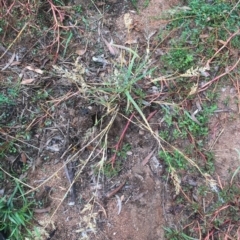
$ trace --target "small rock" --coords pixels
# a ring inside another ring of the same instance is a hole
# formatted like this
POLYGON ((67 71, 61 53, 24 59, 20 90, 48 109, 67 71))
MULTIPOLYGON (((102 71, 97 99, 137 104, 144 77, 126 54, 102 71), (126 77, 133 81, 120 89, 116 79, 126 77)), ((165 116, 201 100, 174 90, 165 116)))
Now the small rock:
POLYGON ((144 130, 139 130, 139 135, 144 135, 145 134, 144 130))
POLYGON ((129 157, 130 156, 133 154, 131 151, 127 151, 126 153, 129 157))

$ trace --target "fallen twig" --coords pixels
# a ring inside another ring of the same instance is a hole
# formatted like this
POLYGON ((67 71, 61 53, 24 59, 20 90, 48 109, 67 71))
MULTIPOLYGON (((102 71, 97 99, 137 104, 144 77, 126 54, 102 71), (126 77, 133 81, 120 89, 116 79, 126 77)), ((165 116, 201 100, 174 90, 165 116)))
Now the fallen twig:
POLYGON ((205 84, 198 90, 198 94, 199 93, 206 90, 211 84, 219 79, 224 76, 228 74, 236 68, 240 61, 240 57, 235 64, 227 71, 226 72, 221 74, 205 84))
POLYGON ((113 190, 109 192, 105 195, 107 197, 105 198, 110 198, 115 195, 118 191, 120 191, 123 186, 125 185, 126 181, 123 182, 123 183, 118 186, 118 187, 113 190))
POLYGON ((69 190, 70 194, 70 199, 71 199, 68 205, 75 205, 76 196, 75 192, 74 183, 73 184, 74 178, 73 164, 74 163, 70 162, 69 163, 64 165, 64 169, 68 180, 71 185, 70 192, 69 190), (66 166, 69 165, 69 168, 66 166))
POLYGON ((114 164, 117 156, 117 153, 119 149, 121 146, 121 144, 128 128, 131 121, 134 115, 134 113, 132 113, 132 114, 128 120, 128 121, 122 133, 118 142, 115 147, 115 152, 111 159, 110 160, 111 165, 112 163, 112 168, 114 164))
POLYGON ((3 57, 9 50, 20 37, 23 32, 28 25, 29 23, 28 22, 26 23, 25 24, 22 28, 20 32, 19 32, 17 36, 14 40, 8 47, 5 51, 0 57, 0 59, 3 58, 3 57))
POLYGON ((147 122, 148 121, 157 113, 157 110, 156 110, 152 112, 151 112, 147 118, 147 122))
POLYGON ((43 213, 50 212, 51 208, 49 207, 45 208, 39 209, 33 209, 33 212, 36 213, 43 213))
POLYGON ((211 58, 211 59, 208 60, 206 65, 207 65, 208 67, 211 62, 219 52, 223 49, 224 49, 231 39, 240 33, 240 30, 239 30, 233 34, 226 40, 221 48, 217 51, 215 53, 211 58))

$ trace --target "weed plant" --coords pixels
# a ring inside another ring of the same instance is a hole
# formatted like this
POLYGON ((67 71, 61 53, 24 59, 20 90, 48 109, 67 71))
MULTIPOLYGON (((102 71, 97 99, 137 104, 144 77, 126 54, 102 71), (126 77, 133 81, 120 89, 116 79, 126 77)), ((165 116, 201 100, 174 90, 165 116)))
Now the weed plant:
POLYGON ((29 228, 29 224, 32 218, 31 204, 25 196, 22 188, 18 182, 16 180, 15 185, 15 187, 12 194, 8 197, 2 197, 0 200, 0 231, 4 233, 4 235, 8 236, 8 239, 15 240, 22 240, 26 238, 24 237, 30 234, 29 228))
POLYGON ((170 166, 176 169, 186 169, 188 168, 188 164, 184 157, 181 155, 176 151, 172 153, 167 153, 163 151, 160 151, 159 154, 160 159, 164 159, 163 160, 168 167, 170 166))
POLYGON ((123 164, 122 165, 121 161, 117 161, 114 167, 114 168, 110 165, 112 164, 106 163, 104 163, 103 167, 102 171, 103 169, 103 174, 108 178, 110 178, 118 176, 123 164))
MULTIPOLYGON (((162 56, 160 60, 164 68, 164 73, 169 74, 180 74, 184 73, 190 69, 203 66, 210 59, 214 56, 211 63, 209 72, 211 77, 217 74, 228 66, 232 65, 233 58, 229 56, 229 50, 239 49, 240 45, 240 35, 235 35, 228 44, 228 48, 225 48, 215 55, 216 51, 222 47, 232 34, 236 33, 239 29, 240 15, 240 6, 238 1, 210 1, 188 0, 183 7, 178 7, 167 12, 166 17, 170 22, 166 26, 164 30, 158 35, 162 48, 166 47, 166 54, 162 56)), ((210 117, 216 109, 214 102, 216 98, 216 92, 209 89, 205 93, 202 110, 193 117, 189 110, 182 108, 178 108, 162 107, 164 119, 163 129, 159 133, 160 137, 167 141, 172 143, 177 140, 188 145, 183 151, 185 155, 195 160, 196 164, 200 166, 200 170, 211 175, 214 171, 214 161, 213 154, 204 148, 206 136, 208 135, 208 122, 210 117), (204 158, 204 167, 199 161, 202 155, 204 158)), ((187 227, 184 229, 165 228, 165 235, 166 239, 210 239, 213 235, 210 236, 212 229, 221 229, 223 232, 216 235, 213 239, 223 239, 229 236, 233 236, 233 239, 237 239, 237 229, 239 225, 239 218, 236 213, 235 202, 238 195, 236 183, 229 186, 224 187, 220 190, 215 189, 215 200, 209 203, 207 211, 202 209, 202 206, 199 201, 193 202, 190 197, 184 200, 192 203, 189 206, 189 212, 194 214, 195 217, 189 218, 189 222, 183 222, 187 225, 196 221, 196 216, 199 216, 205 224, 198 223, 195 227, 200 232, 194 232, 194 226, 187 227), (231 226, 226 223, 230 219, 236 223, 233 228, 235 230, 226 230, 231 226), (210 220, 216 217, 215 221, 210 220), (201 216, 204 211, 204 217, 201 216)), ((168 89, 171 95, 171 100, 176 104, 193 100, 188 94, 195 80, 198 85, 203 81, 209 81, 208 75, 202 75, 197 78, 182 78, 178 77, 171 82, 168 89)), ((167 166, 169 171, 181 169, 184 169, 186 173, 191 174, 189 163, 178 151, 167 150, 159 152, 159 156, 167 166)), ((201 195, 208 198, 209 186, 199 189, 201 195)), ((192 196, 192 194, 183 188, 184 196, 192 196)))
POLYGON ((14 110, 17 105, 17 103, 19 95, 19 88, 18 84, 14 84, 16 85, 7 88, 5 92, 0 93, 0 126, 9 125, 11 125, 11 118, 12 120, 15 113, 15 111, 14 110))
POLYGON ((170 240, 198 240, 195 238, 189 237, 189 236, 182 232, 171 228, 164 228, 165 232, 165 237, 170 240))
MULTIPOLYGON (((125 144, 123 144, 122 148, 116 153, 117 155, 118 160, 114 166, 114 169, 111 164, 107 163, 104 164, 103 169, 103 174, 107 177, 109 178, 114 177, 119 175, 119 173, 121 170, 124 162, 127 158, 127 153, 130 149, 131 151, 131 145, 127 143, 125 144)), ((115 149, 114 151, 116 151, 115 149)))
MULTIPOLYGON (((173 71, 183 72, 192 67, 193 66, 199 65, 202 58, 211 58, 215 52, 215 50, 220 41, 225 41, 229 38, 229 33, 233 33, 237 31, 239 27, 240 18, 239 14, 240 8, 239 4, 229 1, 211 1, 187 0, 187 7, 169 11, 172 16, 172 21, 167 25, 166 30, 159 35, 159 39, 163 39, 163 35, 172 31, 176 31, 176 37, 172 37, 169 43, 170 50, 167 55, 162 57, 162 60, 169 71, 173 71)), ((226 62, 229 61, 229 58, 224 58, 224 52, 215 58, 215 64, 219 66, 226 66, 226 62)), ((238 35, 231 40, 231 47, 238 49, 240 42, 240 36, 238 35)))
MULTIPOLYGON (((189 0, 187 8, 178 9, 171 14, 171 20, 159 37, 163 42, 165 33, 174 32, 166 47, 170 50, 161 59, 166 71, 172 73, 178 72, 183 73, 192 67, 200 66, 204 59, 212 58, 219 44, 219 40, 226 41, 231 33, 237 30, 240 20, 239 14, 240 9, 237 3, 229 3, 225 1, 209 1, 189 0)), ((83 66, 78 65, 71 73, 59 67, 55 69, 60 75, 69 79, 78 86, 79 90, 83 96, 93 103, 104 106, 109 115, 116 116, 118 111, 124 109, 124 114, 135 113, 141 117, 141 126, 153 133, 143 113, 144 101, 146 95, 137 83, 147 76, 151 76, 155 69, 147 69, 148 59, 141 58, 130 48, 128 64, 119 65, 115 64, 114 69, 114 74, 99 84, 95 85, 84 81, 83 74, 79 69, 83 70, 83 66)), ((216 108, 214 104, 203 105, 203 110, 193 118, 188 111, 180 107, 175 109, 161 108, 164 117, 165 127, 159 134, 164 141, 171 142, 178 139, 187 141, 190 135, 195 140, 195 144, 191 143, 185 151, 186 156, 192 157, 194 150, 204 151, 202 139, 208 134, 207 124, 209 118, 216 108)), ((23 232, 28 232, 28 224, 32 217, 30 207, 31 205, 24 196, 21 186, 16 182, 16 186, 10 198, 5 197, 0 200, 0 224, 0 230, 7 234, 10 239, 23 239, 23 232)), ((52 26, 53 18, 48 13, 54 11, 48 3, 47 6, 37 5, 37 15, 34 19, 36 24, 45 23, 44 15, 50 24, 46 30, 53 40, 50 44, 53 50, 57 44, 63 48, 61 52, 66 56, 68 45, 72 38, 72 32, 64 31, 58 26, 52 26), (51 34, 61 32, 58 36, 51 34)), ((176 150, 172 151, 167 150, 159 153, 160 158, 164 161, 172 175, 176 180, 175 170, 188 170, 189 164, 185 155, 176 150)), ((189 100, 188 94, 192 83, 188 78, 179 78, 169 84, 171 99, 166 100, 173 101, 177 104, 183 100, 189 100), (177 96, 176 89, 184 90, 177 96)), ((114 168, 103 159, 103 164, 99 164, 106 176, 111 177, 118 174, 122 166, 119 160, 114 168)), ((196 239, 186 235, 184 231, 178 231, 166 227, 166 239, 196 239)), ((220 68, 228 63, 228 53, 224 51, 214 59, 214 64, 220 68)), ((230 192, 223 190, 220 194, 225 203, 234 200, 235 193, 233 188, 230 192), (233 197, 227 199, 228 193, 233 192, 233 197)), ((48 98, 50 93, 46 90, 37 92, 32 102, 37 102, 48 98)), ((208 172, 212 171, 212 156, 204 152, 207 157, 205 170, 208 172)), ((129 149, 129 145, 123 145, 123 149, 117 152, 117 156, 122 159, 126 158, 126 153, 129 149)), ((235 36, 231 41, 231 48, 239 48, 239 36, 235 36)), ((11 100, 7 95, 0 95, 0 103, 8 104, 11 100)), ((51 2, 57 7, 64 6, 64 2, 60 0, 55 0, 51 2)), ((10 14, 16 18, 19 9, 14 5, 10 14)), ((0 21, 0 34, 7 25, 7 21, 0 21)), ((213 227, 221 227, 221 219, 215 222, 213 227)), ((195 204, 192 208, 194 213, 199 210, 199 206, 195 204)), ((104 134, 108 133, 112 123, 109 123, 104 134)), ((131 0, 133 6, 137 8, 137 0, 131 0)), ((24 22, 30 16, 26 15, 20 23, 24 22)), ((76 8, 72 8, 80 14, 81 8, 76 8)), ((107 149, 107 139, 103 148, 107 149)), ((145 1, 146 6, 149 1, 145 1)), ((20 24, 17 29, 21 29, 20 24)))
MULTIPOLYGON (((219 46, 218 44, 219 40, 225 41, 229 38, 230 34, 236 32, 239 28, 238 24, 240 21, 239 11, 240 9, 239 4, 225 1, 204 2, 196 0, 188 0, 186 6, 173 9, 168 12, 171 16, 170 22, 166 27, 159 35, 160 40, 164 41, 165 37, 170 33, 171 37, 167 43, 169 51, 161 59, 167 73, 183 73, 190 69, 201 65, 203 60, 205 61, 213 56, 219 46)), ((206 170, 212 172, 213 168, 213 160, 212 155, 207 152, 203 149, 204 143, 204 138, 208 133, 208 119, 216 109, 216 105, 209 101, 204 104, 201 111, 193 117, 189 112, 184 109, 172 109, 163 107, 163 111, 165 126, 159 133, 162 138, 171 143, 177 139, 188 140, 189 138, 194 139, 194 147, 190 143, 189 148, 185 152, 188 156, 193 157, 193 150, 202 151, 208 160, 206 162, 206 170)), ((192 101, 188 95, 190 89, 192 85, 188 78, 176 78, 168 89, 171 91, 172 99, 175 103, 187 100, 192 101), (179 94, 174 93, 177 87, 179 94)), ((231 60, 228 56, 228 52, 223 51, 214 58, 214 65, 219 69, 229 64, 231 60)), ((171 166, 171 162, 176 168, 182 168, 183 164, 181 161, 176 163, 174 159, 177 159, 173 153, 167 153, 165 157, 165 162, 171 166)), ((239 48, 239 34, 231 40, 230 44, 232 48, 239 48)), ((205 93, 213 101, 215 97, 210 90, 205 93)), ((205 75, 204 80, 208 79, 205 75)), ((159 153, 163 159, 162 153, 159 153)), ((200 76, 200 81, 203 79, 200 76)))

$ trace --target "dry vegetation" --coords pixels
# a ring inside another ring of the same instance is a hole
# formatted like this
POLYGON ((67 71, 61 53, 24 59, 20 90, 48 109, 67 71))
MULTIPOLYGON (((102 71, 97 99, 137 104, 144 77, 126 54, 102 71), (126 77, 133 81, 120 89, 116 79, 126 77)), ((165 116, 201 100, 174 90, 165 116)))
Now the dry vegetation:
POLYGON ((239 167, 229 172, 224 180, 219 177, 213 149, 223 132, 215 130, 222 124, 220 120, 224 114, 224 121, 230 123, 239 117, 239 86, 240 8, 239 1, 204 1, 192 0, 165 5, 156 1, 67 1, 57 0, 10 1, 0 0, 0 69, 0 181, 0 239, 109 239, 240 239, 239 196, 239 167), (231 86, 234 94, 221 100, 221 89, 231 86), (142 230, 134 230, 133 223, 139 228, 143 217, 146 221, 142 230), (161 14, 156 15, 155 8, 162 10, 161 14), (215 118, 219 125, 213 125, 215 118))

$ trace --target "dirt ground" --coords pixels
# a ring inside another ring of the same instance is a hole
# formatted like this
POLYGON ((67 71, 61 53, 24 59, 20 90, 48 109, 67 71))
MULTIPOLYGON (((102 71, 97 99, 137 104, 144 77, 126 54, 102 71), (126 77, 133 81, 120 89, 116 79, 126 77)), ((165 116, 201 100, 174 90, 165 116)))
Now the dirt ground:
POLYGON ((210 149, 213 149, 216 159, 216 173, 218 178, 225 183, 226 183, 239 166, 240 157, 238 153, 239 149, 238 143, 239 141, 239 110, 237 102, 239 97, 234 87, 228 86, 224 86, 221 90, 218 107, 224 111, 219 113, 212 119, 211 125, 212 127, 212 135, 214 142, 210 140, 210 149), (228 104, 224 103, 228 98, 228 104))
MULTIPOLYGON (((47 225, 47 232, 43 239, 62 239, 131 240, 149 240, 164 239, 164 226, 181 226, 181 218, 188 218, 188 214, 181 211, 181 203, 177 206, 173 204, 174 197, 174 190, 169 187, 167 180, 162 177, 164 170, 164 165, 158 155, 158 150, 156 142, 148 132, 138 128, 137 124, 131 124, 123 141, 131 146, 118 175, 108 178, 102 175, 95 174, 94 164, 100 159, 100 155, 94 155, 91 146, 78 154, 78 150, 84 146, 84 141, 81 137, 88 131, 93 131, 90 136, 96 136, 99 129, 95 129, 93 125, 94 120, 100 113, 101 117, 106 113, 93 104, 86 103, 82 97, 75 97, 65 104, 56 105, 56 110, 52 116, 53 122, 51 126, 35 130, 32 143, 37 149, 32 152, 34 160, 33 168, 27 174, 29 186, 36 188, 41 184, 35 197, 39 203, 39 209, 35 209, 34 217, 41 227, 47 225), (71 193, 70 182, 75 176, 74 193, 71 193), (77 147, 71 152, 66 152, 71 143, 77 147), (72 163, 64 167, 64 162, 72 158, 72 163), (150 153, 151 157, 146 162, 146 158, 150 153)), ((148 7, 143 7, 145 0, 138 1, 141 10, 138 14, 131 4, 126 1, 109 0, 105 2, 96 1, 96 6, 98 10, 92 9, 88 11, 90 32, 83 32, 83 37, 72 45, 72 51, 82 50, 87 46, 86 53, 79 56, 84 64, 95 67, 90 58, 99 56, 100 52, 98 46, 103 46, 108 53, 107 47, 100 39, 98 27, 107 41, 113 40, 115 44, 130 46, 141 44, 141 51, 146 50, 149 39, 166 26, 164 20, 159 20, 159 16, 170 8, 181 3, 176 0, 150 0, 148 7), (124 17, 128 12, 134 23, 134 28, 129 32, 124 23, 124 17), (98 11, 103 12, 104 19, 99 16, 98 11), (85 39, 94 39, 89 42, 85 39)), ((239 165, 240 158, 238 154, 240 137, 239 119, 238 98, 236 90, 229 85, 221 89, 218 107, 219 111, 215 113, 209 124, 210 130, 208 148, 214 152, 216 160, 215 166, 216 170, 214 178, 217 182, 219 187, 225 185, 239 165), (228 106, 223 102, 230 96, 228 106)), ((120 136, 126 122, 125 117, 118 117, 114 126, 109 133, 110 144, 115 145, 115 136, 120 136)), ((61 91, 63 95, 71 92, 72 86, 64 78, 53 81, 56 91, 61 91)), ((150 121, 151 127, 155 130, 161 131, 162 112, 158 111, 150 121)), ((80 0, 75 0, 75 4, 88 5, 88 1, 80 0)), ((89 77, 89 81, 95 81, 99 73, 94 73, 89 77)), ((32 121, 32 125, 41 126, 41 119, 32 121)), ((150 49, 158 51, 159 47, 152 42, 150 49)), ((148 109, 145 114, 150 114, 152 110, 148 109)), ((202 182, 197 182, 195 188, 202 182)), ((104 72, 111 72, 110 68, 104 72)), ((54 105, 54 99, 50 100, 54 105)))
MULTIPOLYGON (((133 125, 124 140, 131 145, 131 150, 124 166, 120 173, 119 177, 115 177, 111 179, 95 179, 92 169, 85 169, 83 173, 75 183, 76 193, 76 202, 74 206, 69 205, 70 199, 63 200, 69 185, 64 168, 55 174, 56 170, 60 169, 62 164, 53 153, 44 153, 47 155, 51 154, 50 161, 47 163, 40 162, 33 173, 29 177, 31 186, 37 186, 43 181, 54 174, 51 180, 46 183, 38 197, 42 202, 44 197, 46 197, 46 210, 52 209, 46 213, 36 213, 35 217, 40 224, 52 222, 49 227, 50 239, 83 239, 87 238, 92 239, 112 239, 116 240, 145 239, 164 239, 164 232, 163 228, 166 224, 166 217, 167 211, 164 196, 164 183, 161 179, 162 166, 157 155, 156 143, 151 138, 149 133, 141 131, 133 125), (143 161, 152 150, 155 150, 153 155, 148 164, 143 166, 143 161), (119 191, 111 197, 107 197, 108 193, 114 190, 123 183, 125 183, 119 191), (46 186, 51 189, 46 195, 46 186), (91 217, 84 217, 89 214, 91 217), (94 200, 93 196, 98 196, 94 200)), ((122 45, 127 42, 135 44, 139 43, 146 47, 146 39, 148 35, 153 35, 158 31, 165 26, 165 22, 157 19, 162 12, 177 4, 177 1, 170 1, 154 0, 138 14, 131 6, 127 6, 126 3, 119 1, 111 5, 112 9, 107 11, 103 20, 103 31, 107 39, 113 38, 116 43, 122 45), (129 33, 124 25, 124 15, 129 12, 135 24, 136 29, 129 33)), ((78 127, 82 127, 82 120, 72 118, 76 113, 76 109, 68 109, 60 109, 56 116, 57 120, 61 114, 62 119, 58 121, 59 126, 65 125, 69 114, 71 119, 78 127)), ((158 124, 162 116, 157 114, 151 121, 152 127, 158 130, 158 124)), ((119 126, 114 129, 114 134, 120 134, 125 124, 124 120, 120 119, 119 126)), ((52 134, 50 129, 43 139, 48 139, 52 134)), ((90 42, 89 50, 95 42, 90 42)), ((82 105, 81 100, 74 105, 82 105)), ((93 20, 98 17, 92 15, 93 20)), ((98 39, 90 35, 91 39, 98 39)), ((84 5, 83 2, 78 0, 79 3, 84 5)), ((138 4, 143 5, 144 1, 138 4)), ((99 10, 104 11, 104 7, 99 10)), ((60 132, 55 129, 54 132, 60 132)), ((90 27, 94 28, 94 24, 90 27)))

